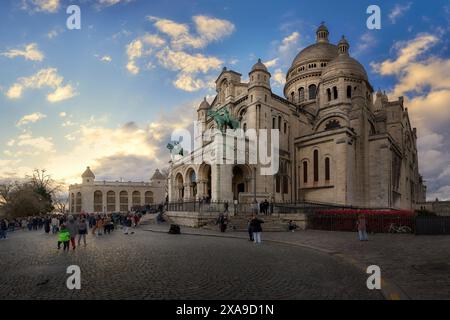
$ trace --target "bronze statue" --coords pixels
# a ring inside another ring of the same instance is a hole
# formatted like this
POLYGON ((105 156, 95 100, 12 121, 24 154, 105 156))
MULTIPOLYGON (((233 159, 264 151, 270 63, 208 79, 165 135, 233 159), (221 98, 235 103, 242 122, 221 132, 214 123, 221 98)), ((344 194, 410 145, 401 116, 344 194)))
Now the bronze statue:
POLYGON ((227 108, 225 108, 222 110, 216 111, 210 110, 207 115, 213 117, 214 121, 215 121, 217 126, 220 131, 225 132, 227 128, 228 129, 236 130, 240 127, 240 123, 237 119, 232 118, 227 108))

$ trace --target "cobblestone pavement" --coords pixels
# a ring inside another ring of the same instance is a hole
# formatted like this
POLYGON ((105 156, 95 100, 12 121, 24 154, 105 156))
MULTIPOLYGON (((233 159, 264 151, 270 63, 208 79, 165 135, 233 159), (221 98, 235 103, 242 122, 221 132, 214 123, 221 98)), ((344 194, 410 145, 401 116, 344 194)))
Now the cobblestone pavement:
POLYGON ((40 232, 18 231, 7 240, 0 241, 0 299, 211 299, 383 299, 379 291, 369 291, 366 287, 366 274, 335 257, 309 249, 284 244, 268 243, 259 246, 241 239, 181 235, 177 236, 137 230, 136 234, 127 236, 118 231, 111 235, 95 238, 90 235, 87 246, 65 253, 56 249, 56 236, 45 235, 40 232), (70 265, 78 265, 81 269, 82 287, 80 291, 69 291, 66 287, 66 268, 70 265))
MULTIPOLYGON (((288 232, 271 232, 263 233, 263 239, 292 244, 319 250, 347 261, 361 270, 371 265, 376 265, 380 266, 383 278, 388 280, 393 287, 394 300, 396 295, 408 299, 450 299, 450 236, 421 236, 394 234, 379 234, 369 235, 369 242, 358 242, 356 234, 345 232, 333 232, 309 230, 292 233, 288 232)), ((214 236, 222 235, 220 233, 201 229, 183 228, 183 232, 214 236)), ((233 237, 246 237, 246 233, 238 232, 227 232, 224 236, 233 237)), ((146 229, 159 230, 164 230, 168 227, 152 225, 146 229)))

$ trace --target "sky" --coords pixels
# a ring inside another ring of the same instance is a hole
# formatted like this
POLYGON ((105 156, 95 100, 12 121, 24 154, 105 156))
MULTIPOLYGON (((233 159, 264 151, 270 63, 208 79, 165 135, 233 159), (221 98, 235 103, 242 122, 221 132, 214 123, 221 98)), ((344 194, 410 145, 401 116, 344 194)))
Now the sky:
POLYGON ((315 42, 315 30, 323 20, 330 30, 330 42, 337 43, 344 34, 351 45, 350 54, 364 65, 374 88, 386 91, 392 101, 404 95, 413 127, 417 126, 420 170, 427 182, 429 199, 450 199, 450 1, 303 1, 299 0, 257 1, 222 1, 71 0, 1 0, 0 10, 0 180, 22 178, 36 168, 46 169, 55 179, 67 184, 80 182, 80 175, 89 165, 100 180, 148 181, 155 169, 167 167, 168 153, 166 147, 172 130, 192 126, 199 103, 206 97, 211 100, 215 93, 214 82, 224 66, 241 73, 245 81, 253 64, 260 58, 267 64, 272 75, 272 90, 281 96, 286 73, 298 51, 315 42), (381 10, 381 30, 369 30, 366 25, 368 5, 377 4, 381 10), (66 25, 68 7, 74 4, 81 8, 81 30, 69 30, 66 25))

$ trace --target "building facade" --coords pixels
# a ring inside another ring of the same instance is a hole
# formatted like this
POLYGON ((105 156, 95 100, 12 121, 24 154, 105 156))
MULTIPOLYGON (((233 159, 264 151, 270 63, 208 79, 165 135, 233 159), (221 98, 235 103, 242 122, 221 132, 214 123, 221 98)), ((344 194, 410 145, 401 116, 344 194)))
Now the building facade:
POLYGON ((249 82, 241 82, 241 74, 224 68, 216 82, 217 95, 210 105, 205 99, 198 108, 198 122, 202 127, 203 134, 208 129, 217 129, 217 124, 211 116, 211 111, 219 112, 226 109, 233 118, 239 120, 241 129, 246 132, 250 129, 279 129, 279 169, 277 174, 268 177, 259 174, 262 165, 234 164, 188 164, 187 158, 195 157, 196 153, 209 153, 204 151, 211 143, 200 131, 201 148, 193 151, 190 155, 172 160, 169 181, 169 201, 193 200, 205 197, 215 201, 233 201, 250 202, 254 200, 270 199, 274 201, 309 202, 319 202, 375 208, 413 209, 416 203, 425 201, 424 187, 418 170, 417 131, 412 127, 402 96, 393 102, 381 91, 374 92, 365 69, 360 63, 349 55, 350 45, 343 36, 337 46, 328 42, 329 30, 322 24, 316 32, 316 42, 303 50, 296 56, 287 74, 283 97, 273 94, 271 87, 271 75, 260 59, 253 67, 249 74, 249 82))
POLYGON ((124 213, 129 212, 135 207, 164 203, 166 200, 166 194, 167 178, 157 169, 149 182, 126 182, 96 181, 94 174, 89 167, 82 175, 82 183, 69 186, 69 209, 70 213, 111 213, 120 212, 124 213))

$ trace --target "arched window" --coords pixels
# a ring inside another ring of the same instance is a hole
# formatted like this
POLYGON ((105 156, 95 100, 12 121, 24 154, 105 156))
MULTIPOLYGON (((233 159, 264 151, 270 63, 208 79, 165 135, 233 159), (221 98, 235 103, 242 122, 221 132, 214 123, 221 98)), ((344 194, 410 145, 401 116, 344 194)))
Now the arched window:
POLYGON ((308 89, 309 89, 309 99, 312 100, 316 98, 316 89, 317 89, 316 85, 312 84, 314 85, 310 85, 308 89))
POLYGON ((284 134, 287 134, 287 124, 288 123, 284 122, 284 134))
POLYGON ((149 191, 148 190, 145 194, 145 205, 150 205, 154 203, 154 196, 153 192, 149 191))
POLYGON ((289 177, 285 176, 283 178, 283 194, 288 194, 289 192, 289 185, 288 178, 289 177))
POLYGON ((308 182, 308 163, 309 162, 305 161, 303 163, 303 180, 304 184, 307 184, 308 182))
POLYGON ((333 93, 334 99, 338 99, 338 92, 337 87, 333 87, 333 93))
POLYGON ((73 192, 71 195, 71 213, 74 213, 75 211, 75 195, 73 192))
POLYGON ((123 191, 121 192, 120 193, 120 211, 123 212, 127 212, 129 211, 128 200, 128 193, 127 191, 123 191))
POLYGON ((276 120, 274 117, 272 120, 272 129, 276 129, 276 120))
POLYGON ((304 102, 305 98, 305 91, 303 87, 302 86, 299 90, 299 102, 304 102))
POLYGON ((281 130, 281 116, 279 116, 278 119, 278 129, 281 130))
POLYGON ((330 181, 331 179, 330 163, 330 159, 328 156, 325 160, 325 179, 326 181, 330 181))
POLYGON ((328 101, 331 101, 331 90, 329 87, 327 90, 327 97, 328 101))
POLYGON ((291 101, 294 102, 295 97, 295 93, 293 92, 291 92, 291 101))
POLYGON ((351 98, 352 96, 352 87, 351 86, 347 86, 347 98, 351 98))
POLYGON ((75 209, 75 213, 81 213, 82 209, 82 195, 79 191, 76 195, 76 199, 75 203, 76 203, 75 209))
POLYGON ((141 193, 138 191, 134 191, 132 194, 132 203, 133 207, 138 206, 142 205, 141 204, 141 193))
POLYGON ((317 149, 316 151, 315 149, 313 158, 314 166, 314 182, 318 182, 319 180, 319 153, 317 149))
POLYGON ((94 194, 94 212, 103 212, 103 195, 101 191, 95 191, 94 194))
POLYGON ((116 210, 116 194, 114 191, 110 191, 108 192, 107 193, 107 212, 115 212, 116 210))
POLYGON ((280 193, 280 178, 277 174, 276 179, 276 193, 280 193))

